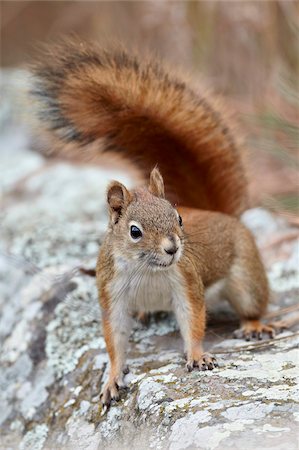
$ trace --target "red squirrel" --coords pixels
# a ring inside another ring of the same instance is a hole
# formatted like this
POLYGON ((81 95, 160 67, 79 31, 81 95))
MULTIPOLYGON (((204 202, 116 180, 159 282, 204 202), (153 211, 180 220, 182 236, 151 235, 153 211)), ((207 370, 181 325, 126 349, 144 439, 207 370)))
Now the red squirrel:
POLYGON ((123 375, 127 345, 134 313, 168 310, 174 311, 183 337, 187 358, 186 369, 213 369, 217 363, 213 356, 204 352, 202 344, 205 332, 205 293, 208 288, 217 285, 238 314, 241 322, 239 334, 247 339, 267 333, 273 338, 274 330, 260 321, 266 310, 269 299, 269 289, 264 267, 252 235, 237 218, 248 206, 247 186, 239 148, 228 124, 207 96, 192 89, 191 84, 166 71, 162 65, 152 60, 142 61, 119 48, 107 51, 88 44, 67 43, 53 48, 48 56, 35 66, 33 92, 39 103, 41 124, 50 133, 57 147, 65 146, 78 151, 89 150, 90 154, 111 151, 129 160, 142 176, 145 186, 130 190, 117 181, 112 181, 107 190, 107 201, 109 212, 109 227, 99 253, 96 272, 102 316, 103 331, 110 360, 110 374, 101 396, 102 404, 109 405, 112 399, 119 399, 119 388, 123 386, 123 375))

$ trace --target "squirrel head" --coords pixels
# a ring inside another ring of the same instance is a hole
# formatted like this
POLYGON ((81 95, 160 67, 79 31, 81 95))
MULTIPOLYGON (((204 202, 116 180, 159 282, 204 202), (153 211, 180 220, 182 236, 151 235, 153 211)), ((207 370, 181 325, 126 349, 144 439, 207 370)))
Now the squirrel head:
POLYGON ((116 181, 111 182, 107 191, 107 200, 109 209, 110 221, 109 225, 110 239, 114 255, 127 262, 139 261, 146 268, 150 267, 154 270, 166 269, 178 262, 182 254, 184 234, 182 220, 177 211, 165 198, 163 179, 158 169, 154 168, 151 173, 148 188, 141 188, 130 191, 123 185, 116 181))

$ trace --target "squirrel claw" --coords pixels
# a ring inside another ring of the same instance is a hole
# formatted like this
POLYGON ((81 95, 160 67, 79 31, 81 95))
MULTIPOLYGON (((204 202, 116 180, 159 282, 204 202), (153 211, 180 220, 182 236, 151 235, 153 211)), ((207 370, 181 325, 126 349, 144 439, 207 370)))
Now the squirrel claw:
POLYGON ((116 382, 115 380, 109 380, 104 387, 100 395, 100 400, 102 405, 108 408, 111 404, 112 401, 119 401, 120 397, 120 391, 126 391, 129 389, 123 382, 123 381, 116 382))
POLYGON ((117 384, 114 382, 115 383, 108 382, 110 383, 107 383, 102 392, 100 395, 100 400, 103 406, 107 407, 107 409, 110 405, 112 400, 118 401, 120 397, 119 395, 118 388, 117 384))
POLYGON ((219 366, 215 357, 208 353, 204 353, 197 359, 189 358, 186 364, 186 367, 188 371, 189 372, 193 371, 195 368, 200 371, 212 370, 217 367, 219 366))
POLYGON ((266 325, 258 320, 249 320, 244 322, 242 326, 238 329, 233 332, 233 337, 237 339, 244 339, 247 341, 254 339, 262 340, 264 337, 264 335, 268 335, 271 340, 275 337, 275 327, 271 325, 266 325))

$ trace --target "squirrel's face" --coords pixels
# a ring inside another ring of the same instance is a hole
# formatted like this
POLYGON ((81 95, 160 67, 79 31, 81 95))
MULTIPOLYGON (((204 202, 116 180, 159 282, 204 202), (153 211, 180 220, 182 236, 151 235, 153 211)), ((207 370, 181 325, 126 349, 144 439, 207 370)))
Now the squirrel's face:
POLYGON ((166 269, 178 262, 182 254, 183 246, 183 227, 182 220, 175 208, 164 198, 164 189, 163 180, 158 170, 154 169, 151 174, 150 180, 149 189, 139 189, 130 193, 124 186, 117 182, 113 182, 108 189, 108 202, 110 213, 110 228, 113 235, 113 240, 114 250, 118 256, 127 261, 139 261, 146 269, 150 268, 154 270, 166 269))
POLYGON ((178 261, 182 255, 183 239, 182 220, 177 212, 168 201, 155 197, 147 191, 140 191, 135 194, 135 198, 129 205, 122 218, 120 218, 118 229, 122 238, 118 243, 122 255, 131 260, 138 260, 146 267, 150 267, 154 269, 164 269, 169 267, 178 261))

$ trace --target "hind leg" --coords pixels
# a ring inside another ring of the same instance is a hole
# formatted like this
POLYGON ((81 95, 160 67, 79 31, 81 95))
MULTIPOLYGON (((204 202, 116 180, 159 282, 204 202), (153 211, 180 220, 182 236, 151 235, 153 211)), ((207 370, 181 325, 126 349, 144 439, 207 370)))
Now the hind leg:
POLYGON ((234 332, 234 337, 250 340, 253 338, 261 339, 265 336, 272 338, 276 335, 273 327, 263 324, 261 320, 267 308, 269 300, 269 288, 265 270, 259 256, 256 248, 253 248, 254 252, 251 254, 236 258, 234 263, 231 268, 226 284, 225 289, 226 297, 238 314, 240 318, 240 328, 234 332))

